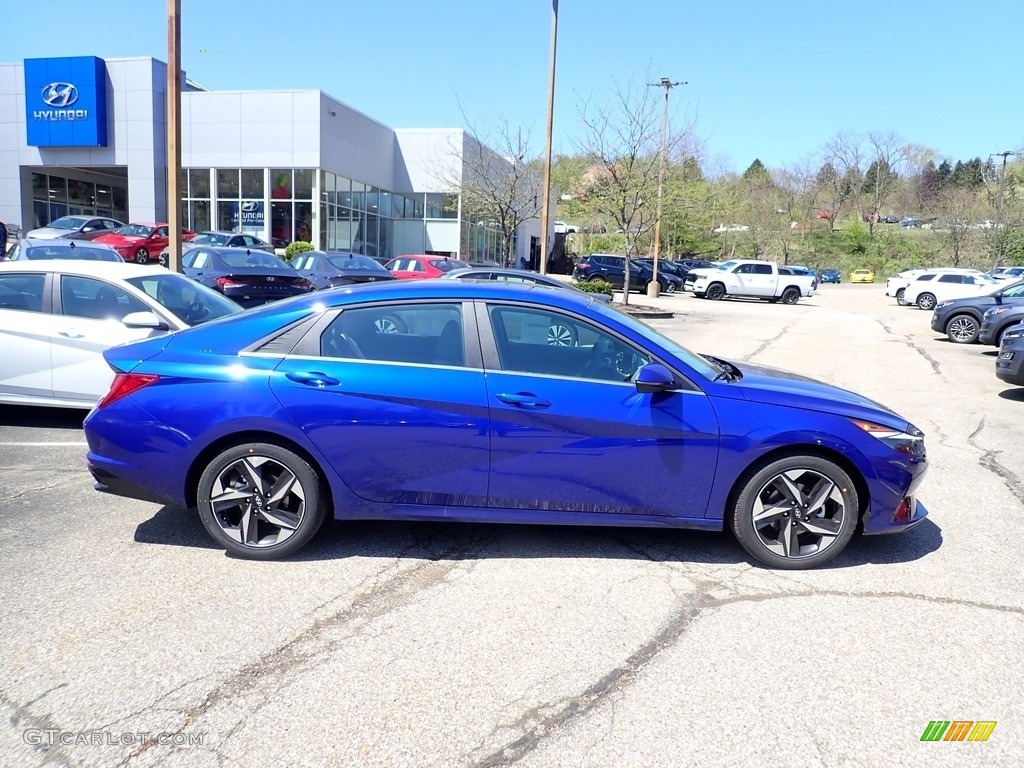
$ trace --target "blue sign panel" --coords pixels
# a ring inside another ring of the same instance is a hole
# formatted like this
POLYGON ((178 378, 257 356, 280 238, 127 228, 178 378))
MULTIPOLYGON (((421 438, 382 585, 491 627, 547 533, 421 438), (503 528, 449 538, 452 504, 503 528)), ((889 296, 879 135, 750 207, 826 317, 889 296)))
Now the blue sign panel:
POLYGON ((231 225, 234 230, 240 226, 246 228, 263 228, 265 220, 265 210, 263 201, 243 201, 240 203, 231 203, 231 225))
POLYGON ((67 57, 69 58, 26 59, 24 63, 27 134, 27 144, 39 147, 107 147, 106 79, 105 62, 98 57, 67 57))

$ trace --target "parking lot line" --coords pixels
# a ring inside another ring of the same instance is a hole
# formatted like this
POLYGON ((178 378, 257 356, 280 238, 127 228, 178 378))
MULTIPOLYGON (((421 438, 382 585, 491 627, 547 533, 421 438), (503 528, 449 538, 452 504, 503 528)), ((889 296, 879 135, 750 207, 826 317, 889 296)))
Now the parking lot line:
POLYGON ((89 444, 85 441, 70 441, 66 442, 0 442, 0 447, 85 447, 89 444))

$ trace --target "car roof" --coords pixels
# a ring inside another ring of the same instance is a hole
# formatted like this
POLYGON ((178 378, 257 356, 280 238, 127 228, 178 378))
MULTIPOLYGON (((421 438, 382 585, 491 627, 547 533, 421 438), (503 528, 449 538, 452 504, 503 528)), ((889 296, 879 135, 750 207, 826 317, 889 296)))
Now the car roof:
POLYGON ((21 239, 19 242, 30 247, 51 247, 56 245, 79 248, 92 248, 108 250, 112 251, 116 253, 115 249, 108 245, 91 241, 82 241, 70 239, 58 238, 35 238, 27 237, 21 239))
POLYGON ((170 274, 167 269, 156 264, 144 265, 128 262, 113 262, 67 259, 41 259, 37 260, 23 260, 8 262, 0 262, 0 271, 30 271, 57 272, 87 276, 94 276, 123 279, 156 274, 170 274))

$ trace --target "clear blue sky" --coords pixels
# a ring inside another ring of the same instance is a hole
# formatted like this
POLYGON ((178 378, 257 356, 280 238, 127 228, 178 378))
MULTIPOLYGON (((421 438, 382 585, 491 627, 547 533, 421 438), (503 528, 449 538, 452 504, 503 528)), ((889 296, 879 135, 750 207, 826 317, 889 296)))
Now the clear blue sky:
MULTIPOLYGON (((796 0, 560 0, 554 150, 571 151, 580 97, 607 98, 614 79, 671 77, 689 84, 672 92, 673 120, 695 115, 707 157, 740 172, 757 156, 771 168, 804 159, 838 131, 892 130, 951 159, 967 159, 1024 145, 1024 45, 1024 0, 916 0, 840 2, 796 0)), ((183 0, 183 65, 189 77, 211 89, 318 88, 392 127, 462 126, 459 102, 474 123, 485 124, 497 115, 532 129, 538 151, 542 148, 546 104, 551 0, 392 0, 388 2, 341 0, 183 0)), ((4 10, 1 60, 67 55, 166 57, 165 0, 107 0, 93 3, 11 1, 4 10)))

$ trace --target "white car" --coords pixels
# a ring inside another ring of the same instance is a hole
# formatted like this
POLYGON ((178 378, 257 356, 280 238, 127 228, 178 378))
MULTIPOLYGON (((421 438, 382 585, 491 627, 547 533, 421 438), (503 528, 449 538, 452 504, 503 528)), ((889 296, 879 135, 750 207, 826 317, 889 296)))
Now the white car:
POLYGON ((1018 280, 1024 279, 1024 266, 1012 266, 1007 267, 998 268, 991 273, 991 277, 1002 282, 1012 282, 1018 280))
POLYGON ((954 299, 986 294, 1000 287, 1002 283, 982 273, 972 274, 934 270, 926 270, 916 276, 905 290, 903 300, 905 304, 914 305, 921 309, 932 310, 938 302, 954 299))
POLYGON ((918 276, 926 272, 937 273, 966 274, 978 275, 983 274, 980 270, 963 268, 935 268, 931 269, 919 268, 914 268, 899 273, 895 276, 887 279, 886 284, 886 296, 895 298, 900 306, 907 306, 910 302, 905 301, 905 290, 918 276))
POLYGON ((44 227, 33 229, 27 233, 26 237, 36 239, 50 239, 63 238, 70 234, 83 234, 99 232, 110 232, 124 225, 123 223, 108 217, 82 216, 74 216, 60 217, 44 227))
POLYGON ((0 262, 0 361, 0 403, 91 409, 107 392, 114 375, 100 353, 112 346, 179 330, 243 310, 240 306, 215 291, 163 267, 114 262, 58 260, 0 262))

